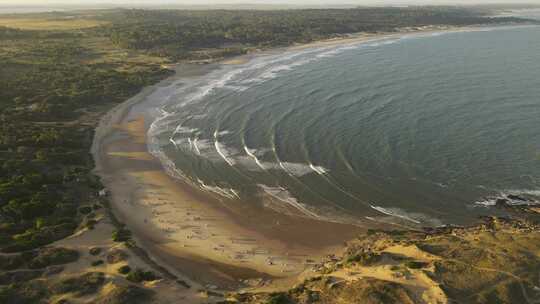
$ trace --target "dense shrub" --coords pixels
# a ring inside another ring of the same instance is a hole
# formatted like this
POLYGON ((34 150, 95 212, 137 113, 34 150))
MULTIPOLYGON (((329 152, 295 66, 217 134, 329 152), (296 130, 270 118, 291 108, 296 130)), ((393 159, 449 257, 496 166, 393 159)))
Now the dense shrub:
POLYGON ((105 277, 104 273, 100 272, 89 272, 77 277, 73 277, 65 279, 59 282, 52 285, 51 290, 56 294, 74 293, 77 296, 82 296, 92 294, 96 292, 103 285, 105 281, 105 277))
POLYGON ((49 294, 48 289, 41 282, 37 282, 36 280, 25 282, 21 282, 4 286, 0 286, 0 303, 13 304, 28 304, 41 303, 44 299, 48 298, 49 294))
POLYGON ((99 266, 105 263, 104 262, 103 260, 95 260, 97 261, 93 261, 91 264, 91 266, 95 267, 98 266, 99 266))
POLYGON ((43 271, 37 270, 22 270, 18 271, 0 272, 0 285, 6 285, 11 284, 28 281, 39 277, 42 275, 43 271))
POLYGON ((34 258, 28 263, 28 267, 34 269, 40 268, 44 268, 53 265, 59 265, 73 262, 77 261, 79 257, 79 253, 77 251, 69 249, 58 247, 52 247, 50 248, 44 248, 38 251, 38 255, 34 258))
MULTIPOLYGON (((102 54, 91 54, 86 46, 78 37, 84 35, 91 40, 99 39, 95 33, 75 31, 18 31, 0 28, 0 50, 0 248, 2 252, 16 252, 34 249, 71 235, 81 225, 82 215, 91 213, 98 199, 96 189, 102 189, 101 183, 90 173, 94 166, 89 150, 92 143, 94 122, 77 119, 87 113, 96 114, 136 94, 143 86, 157 82, 172 73, 155 64, 143 64, 133 68, 134 64, 127 62, 118 62, 126 69, 118 69, 117 64, 90 64, 81 62, 84 56, 95 56, 104 59, 102 54)), ((85 227, 92 228, 95 222, 87 221, 85 227)))
POLYGON ((284 293, 272 293, 274 294, 270 294, 267 301, 266 300, 266 304, 287 304, 291 303, 291 302, 288 296, 284 293))
POLYGON ((130 273, 131 269, 131 267, 127 265, 125 265, 120 267, 119 267, 118 271, 120 274, 124 274, 125 275, 129 273, 130 273))
POLYGON ((411 269, 420 269, 425 267, 429 264, 428 263, 417 261, 407 261, 405 264, 405 266, 411 269))
POLYGON ((131 232, 125 228, 121 228, 117 229, 113 232, 112 237, 113 241, 118 242, 125 242, 131 239, 131 232))
POLYGON ((357 263, 363 266, 369 266, 374 264, 380 261, 382 257, 378 254, 370 251, 362 251, 362 252, 351 255, 347 257, 346 262, 347 263, 357 263))
POLYGON ((138 283, 145 281, 153 281, 159 279, 159 277, 155 275, 152 271, 144 271, 140 269, 135 269, 137 270, 132 271, 127 275, 126 279, 133 282, 138 283))
POLYGON ((112 264, 113 264, 126 260, 128 256, 128 254, 124 251, 120 249, 113 249, 109 253, 108 252, 106 257, 107 263, 112 264))
POLYGON ((131 285, 127 286, 116 286, 109 292, 98 300, 96 304, 127 304, 125 303, 133 304, 137 304, 150 303, 154 292, 149 290, 138 287, 136 286, 131 285))
POLYGON ((84 207, 80 207, 78 210, 81 214, 86 215, 92 212, 92 208, 88 206, 82 206, 84 207))
POLYGON ((93 247, 89 249, 89 254, 95 256, 99 255, 102 251, 102 248, 98 247, 93 247))

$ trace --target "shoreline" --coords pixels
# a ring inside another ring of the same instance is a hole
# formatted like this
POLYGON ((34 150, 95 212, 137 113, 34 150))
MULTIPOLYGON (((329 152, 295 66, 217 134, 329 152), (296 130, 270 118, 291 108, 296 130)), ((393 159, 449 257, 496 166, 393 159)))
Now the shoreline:
MULTIPOLYGON (((233 210, 225 207, 216 199, 167 174, 158 160, 147 151, 146 144, 147 123, 152 106, 161 101, 151 95, 157 88, 176 85, 180 80, 195 76, 203 76, 215 67, 207 65, 194 65, 178 64, 174 75, 153 86, 144 88, 140 93, 109 111, 101 120, 96 130, 92 150, 96 165, 95 171, 111 195, 111 208, 114 213, 132 232, 137 243, 157 262, 176 275, 189 278, 206 285, 229 289, 245 286, 260 287, 271 281, 289 282, 299 275, 310 269, 311 261, 318 261, 326 255, 343 250, 341 245, 367 229, 350 225, 333 223, 288 216, 267 209, 263 210, 249 207, 233 210)), ((439 27, 407 32, 374 34, 361 33, 288 47, 266 50, 219 61, 213 64, 242 64, 254 57, 269 53, 299 50, 309 48, 366 42, 376 39, 392 38, 413 34, 427 34, 435 32, 460 32, 478 28, 477 27, 439 27)))
POLYGON ((111 208, 116 217, 132 231, 137 244, 147 252, 151 258, 179 277, 193 279, 207 285, 216 285, 229 289, 236 288, 240 285, 237 280, 257 280, 261 278, 265 281, 297 275, 309 267, 305 260, 318 260, 328 253, 335 252, 342 243, 361 231, 347 225, 319 222, 322 231, 341 231, 344 237, 338 239, 327 232, 324 240, 309 238, 311 231, 304 228, 302 232, 289 236, 289 240, 279 240, 276 235, 283 234, 293 225, 297 228, 313 226, 314 220, 300 219, 299 223, 292 223, 296 220, 280 214, 265 214, 264 220, 246 223, 249 219, 220 206, 215 199, 166 174, 161 165, 146 149, 146 135, 145 115, 131 118, 133 107, 140 107, 157 88, 172 84, 186 73, 178 73, 156 85, 144 89, 140 94, 117 106, 103 117, 96 131, 92 150, 96 163, 95 173, 99 176, 111 196, 111 208), (266 225, 261 230, 276 230, 274 239, 256 231, 255 223, 266 225), (297 245, 303 238, 306 244, 297 245), (274 219, 280 227, 274 227, 274 219), (177 220, 184 214, 180 224, 177 220))

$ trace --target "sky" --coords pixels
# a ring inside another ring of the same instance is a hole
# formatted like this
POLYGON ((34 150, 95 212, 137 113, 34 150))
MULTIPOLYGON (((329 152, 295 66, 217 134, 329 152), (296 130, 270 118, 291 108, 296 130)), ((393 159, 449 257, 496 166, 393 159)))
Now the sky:
POLYGON ((472 4, 503 3, 511 4, 520 3, 529 3, 540 4, 540 0, 447 0, 0 0, 0 5, 36 5, 45 6, 55 4, 84 5, 103 4, 116 4, 120 5, 133 4, 169 5, 186 5, 239 4, 282 4, 305 5, 334 5, 343 4, 366 5, 388 5, 411 4, 433 5, 442 4, 472 4))

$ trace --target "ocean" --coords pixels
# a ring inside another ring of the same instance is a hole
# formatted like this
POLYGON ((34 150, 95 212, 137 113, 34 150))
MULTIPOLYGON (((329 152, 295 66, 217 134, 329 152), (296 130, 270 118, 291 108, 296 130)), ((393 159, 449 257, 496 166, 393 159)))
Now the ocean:
POLYGON ((274 210, 324 220, 363 224, 372 222, 389 221, 412 226, 432 226, 469 223, 482 215, 504 214, 503 210, 494 206, 497 198, 505 198, 516 204, 536 204, 540 199, 540 26, 510 26, 457 32, 419 33, 334 46, 324 46, 259 55, 240 65, 221 66, 203 77, 187 78, 154 92, 163 101, 149 130, 149 150, 160 159, 169 173, 221 199, 223 203, 262 204, 274 210), (521 196, 508 199, 509 194, 521 196))

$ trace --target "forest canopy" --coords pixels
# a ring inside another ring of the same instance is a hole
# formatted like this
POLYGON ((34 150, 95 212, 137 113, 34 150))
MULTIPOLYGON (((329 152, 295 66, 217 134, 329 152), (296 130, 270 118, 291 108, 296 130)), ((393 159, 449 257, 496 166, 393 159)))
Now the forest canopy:
POLYGON ((429 25, 447 25, 454 26, 522 21, 514 18, 486 18, 483 11, 446 7, 414 7, 412 8, 369 8, 347 9, 322 9, 263 11, 250 10, 240 11, 221 10, 203 11, 181 11, 125 10, 112 12, 103 16, 110 24, 99 29, 118 46, 131 49, 145 50, 160 55, 180 59, 194 57, 194 50, 208 48, 231 48, 237 53, 243 53, 248 48, 256 48, 289 45, 295 43, 303 43, 350 33, 392 31, 406 27, 419 27, 429 25))

